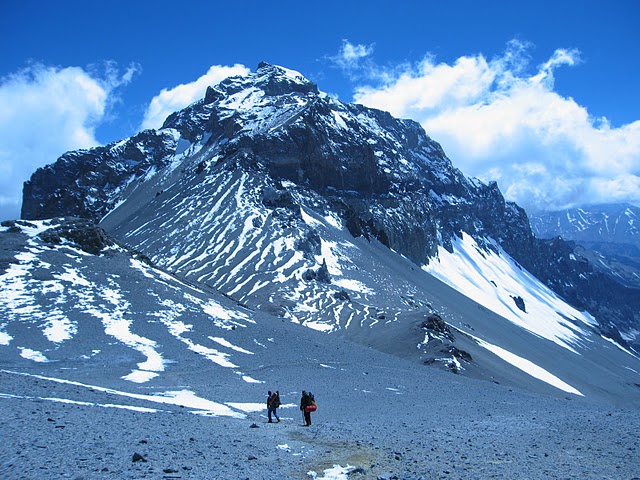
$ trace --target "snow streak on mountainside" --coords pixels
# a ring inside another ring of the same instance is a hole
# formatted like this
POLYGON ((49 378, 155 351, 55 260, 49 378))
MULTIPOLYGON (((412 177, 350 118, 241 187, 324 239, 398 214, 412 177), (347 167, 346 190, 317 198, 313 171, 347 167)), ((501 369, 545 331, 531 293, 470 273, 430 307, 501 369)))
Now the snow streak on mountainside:
MULTIPOLYGON (((97 255, 86 251, 87 242, 80 245, 70 239, 69 232, 76 232, 86 227, 73 221, 59 223, 47 221, 43 222, 23 222, 0 229, 4 239, 11 235, 18 252, 0 274, 0 346, 6 359, 13 355, 39 363, 53 363, 65 361, 111 365, 111 373, 128 382, 145 383, 161 375, 179 359, 197 365, 196 356, 219 367, 218 375, 228 382, 263 383, 242 372, 239 366, 255 345, 245 345, 245 349, 233 343, 236 329, 248 329, 256 322, 243 310, 224 299, 216 300, 212 294, 195 285, 182 282, 134 257, 124 249, 114 244, 104 246, 97 255)), ((243 417, 241 412, 225 404, 202 398, 191 390, 158 392, 153 396, 110 391, 117 395, 160 403, 183 405, 206 414, 243 417)), ((80 385, 89 388, 100 388, 92 385, 80 385)), ((229 398, 222 401, 240 400, 229 398)))
MULTIPOLYGON (((168 117, 163 127, 94 151, 66 154, 55 164, 37 172, 25 186, 23 215, 36 218, 75 214, 91 216, 123 242, 147 254, 160 268, 216 289, 246 305, 319 330, 343 334, 384 351, 444 365, 454 371, 490 376, 479 364, 503 350, 555 375, 581 394, 592 388, 572 359, 561 375, 553 359, 604 351, 612 345, 600 337, 595 320, 566 304, 517 267, 512 259, 551 271, 557 266, 533 238, 525 212, 503 198, 496 185, 466 178, 416 122, 395 119, 385 112, 340 102, 325 94, 298 73, 263 63, 254 74, 228 79, 208 89, 204 99, 168 117), (481 301, 509 320, 487 311, 469 315, 477 305, 452 291, 418 266, 425 265, 451 285, 479 300, 479 296, 461 287, 455 270, 437 269, 435 257, 446 262, 447 253, 465 251, 457 239, 473 239, 477 271, 487 271, 498 255, 505 270, 494 273, 496 289, 484 289, 496 302, 481 301), (513 278, 527 279, 525 284, 536 289, 530 293, 514 286, 513 278), (565 348, 539 346, 550 339, 565 348), (50 187, 50 176, 60 179, 50 187)), ((582 263, 568 257, 567 275, 544 280, 567 288, 582 272, 582 263)))

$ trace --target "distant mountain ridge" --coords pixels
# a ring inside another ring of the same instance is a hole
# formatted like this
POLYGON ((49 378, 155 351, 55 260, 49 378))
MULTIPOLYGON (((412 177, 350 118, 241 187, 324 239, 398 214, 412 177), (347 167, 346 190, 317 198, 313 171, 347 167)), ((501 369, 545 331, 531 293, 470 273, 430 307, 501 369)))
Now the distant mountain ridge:
POLYGON ((579 207, 559 211, 529 215, 533 232, 540 238, 551 238, 559 236, 568 240, 573 240, 590 245, 596 244, 607 245, 634 246, 640 251, 640 208, 629 204, 605 204, 579 207))
MULTIPOLYGON (((446 288, 426 273, 450 254, 458 261, 474 259, 464 267, 488 273, 490 264, 505 267, 475 281, 482 294, 473 298, 487 308, 499 302, 506 318, 524 330, 551 340, 570 352, 589 343, 586 338, 602 334, 622 345, 635 343, 640 330, 640 294, 599 275, 587 260, 578 257, 565 241, 535 239, 524 210, 504 199, 495 183, 486 184, 464 176, 416 122, 396 119, 384 111, 343 103, 323 93, 297 72, 264 63, 253 74, 230 78, 208 89, 203 99, 168 117, 161 129, 147 131, 105 147, 67 153, 55 163, 35 172, 24 188, 23 217, 33 219, 74 215, 93 218, 115 237, 147 255, 161 268, 217 289, 240 303, 323 331, 338 332, 391 353, 404 352, 426 362, 446 363, 452 370, 476 369, 463 358, 483 358, 486 349, 473 340, 489 323, 485 314, 470 321, 468 304, 458 298, 452 305, 446 288), (459 333, 435 335, 424 330, 435 313, 459 333), (562 333, 549 335, 540 323, 549 321, 562 333), (544 319, 530 313, 539 307, 546 312, 544 319), (530 292, 516 281, 526 277, 530 292), (575 308, 555 298, 549 287, 575 308), (530 278, 524 268, 543 283, 530 278)), ((465 294, 464 276, 454 278, 442 269, 437 277, 465 294)), ((528 355, 538 355, 527 341, 513 341, 528 355)))
POLYGON ((577 251, 583 256, 589 259, 594 266, 626 285, 640 287, 640 209, 630 204, 604 204, 579 207, 560 211, 539 213, 529 216, 532 228, 536 236, 540 238, 560 237, 566 240, 575 242, 580 246, 577 251))

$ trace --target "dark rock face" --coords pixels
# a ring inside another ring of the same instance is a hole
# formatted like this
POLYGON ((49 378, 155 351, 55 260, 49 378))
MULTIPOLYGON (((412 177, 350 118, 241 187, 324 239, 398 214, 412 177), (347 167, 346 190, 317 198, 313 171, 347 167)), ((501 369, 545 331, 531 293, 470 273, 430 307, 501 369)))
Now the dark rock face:
POLYGON ((306 281, 316 281, 327 284, 331 283, 331 278, 325 261, 323 264, 317 269, 310 269, 306 271, 303 275, 303 279, 306 281))
MULTIPOLYGON (((523 208, 505 201, 496 183, 487 184, 465 177, 446 156, 439 144, 430 139, 417 122, 396 119, 388 113, 358 105, 345 104, 319 92, 315 85, 292 71, 262 63, 256 72, 246 77, 231 77, 208 89, 203 100, 169 116, 160 130, 143 132, 128 140, 105 147, 67 153, 54 164, 38 170, 25 185, 22 216, 29 219, 70 215, 101 220, 117 203, 126 189, 131 190, 145 175, 170 163, 180 161, 183 173, 204 179, 213 172, 249 172, 274 184, 260 193, 263 206, 274 210, 284 223, 294 223, 301 215, 299 203, 286 185, 292 185, 303 197, 329 206, 343 221, 353 236, 375 239, 419 265, 430 263, 440 246, 452 251, 452 240, 466 232, 485 249, 503 248, 509 255, 572 304, 595 314, 603 325, 623 324, 627 327, 640 324, 639 291, 618 289, 615 283, 600 277, 562 242, 535 239, 523 208), (179 142, 199 147, 197 154, 186 155, 179 142)), ((310 233, 297 246, 309 259, 319 252, 319 241, 310 233)), ((308 271, 308 280, 331 281, 321 269, 308 271)))
POLYGON ((516 306, 522 311, 526 313, 526 306, 523 298, 519 296, 512 296, 512 300, 513 299, 516 306))
POLYGON ((168 153, 175 149, 175 139, 167 132, 147 130, 123 142, 118 142, 102 147, 65 153, 53 164, 38 169, 24 185, 21 218, 30 220, 69 216, 88 218, 98 221, 115 205, 118 193, 132 180, 139 177, 153 166, 161 167, 168 153))
POLYGON ((427 317, 427 319, 420 324, 420 328, 428 332, 430 336, 444 338, 450 341, 454 341, 455 338, 449 327, 440 315, 432 314, 427 317))

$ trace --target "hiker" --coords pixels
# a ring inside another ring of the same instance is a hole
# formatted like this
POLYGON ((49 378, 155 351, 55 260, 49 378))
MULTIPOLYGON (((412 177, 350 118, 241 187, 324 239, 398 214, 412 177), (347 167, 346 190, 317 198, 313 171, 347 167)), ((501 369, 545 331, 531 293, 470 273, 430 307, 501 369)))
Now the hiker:
POLYGON ((300 404, 300 409, 303 413, 304 416, 305 426, 311 426, 311 412, 316 410, 316 406, 313 394, 310 392, 302 391, 302 394, 300 404))
POLYGON ((272 418, 272 413, 278 422, 280 422, 279 418, 276 411, 280 404, 279 397, 279 392, 272 393, 271 391, 268 391, 267 403, 268 417, 268 423, 273 423, 272 418))
POLYGON ((272 402, 271 404, 273 413, 278 423, 279 422, 280 422, 279 416, 277 414, 277 409, 281 404, 280 400, 279 391, 276 391, 272 396, 272 402))

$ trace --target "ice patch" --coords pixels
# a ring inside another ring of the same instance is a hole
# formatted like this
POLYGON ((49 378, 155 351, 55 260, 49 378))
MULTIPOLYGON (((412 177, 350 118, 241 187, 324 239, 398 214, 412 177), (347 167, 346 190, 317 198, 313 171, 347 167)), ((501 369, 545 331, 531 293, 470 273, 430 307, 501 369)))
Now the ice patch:
MULTIPOLYGON (((203 311, 215 319, 220 320, 223 322, 231 322, 244 320, 245 321, 249 321, 248 317, 240 312, 228 310, 216 302, 212 300, 202 305, 203 311)), ((233 326, 225 323, 217 325, 230 330, 233 326)))
POLYGON ((357 292, 364 294, 372 294, 376 293, 361 282, 356 280, 343 278, 339 278, 337 279, 332 279, 332 283, 337 286, 344 289, 357 292))
POLYGON ((56 343, 60 343, 73 337, 73 335, 77 333, 77 326, 71 320, 56 309, 48 314, 46 327, 43 329, 43 333, 49 341, 56 343))
POLYGON ((263 381, 257 380, 249 376, 245 375, 244 375, 241 377, 245 382, 250 383, 256 383, 261 384, 266 383, 263 381))
POLYGON ((330 225, 337 229, 342 230, 342 224, 340 220, 337 216, 333 215, 328 215, 324 217, 324 220, 330 225))
POLYGON ((54 275, 56 279, 70 283, 74 286, 90 287, 91 283, 87 280, 75 269, 65 266, 65 273, 54 275))
POLYGON ((254 353, 252 352, 236 346, 227 341, 226 339, 218 337, 213 337, 209 336, 208 338, 217 343, 221 345, 231 349, 238 352, 253 355, 254 353))
POLYGON ((624 352, 637 358, 637 356, 632 352, 625 348, 617 342, 614 340, 610 338, 603 335, 600 336, 606 341, 611 343, 624 352))
POLYGON ((310 215, 301 207, 300 206, 300 210, 303 221, 308 225, 314 227, 323 226, 322 222, 319 221, 314 218, 310 215))
POLYGON ((0 345, 8 346, 13 338, 12 336, 11 336, 7 333, 1 330, 0 331, 0 345))
POLYGON ((336 367, 324 364, 319 364, 321 367, 331 369, 336 369, 336 367))
POLYGON ((344 120, 344 115, 334 110, 332 112, 335 122, 340 129, 349 130, 349 128, 344 120))
POLYGON ((331 324, 319 322, 317 321, 308 321, 304 322, 305 326, 318 331, 323 332, 330 332, 334 330, 335 326, 331 324))

